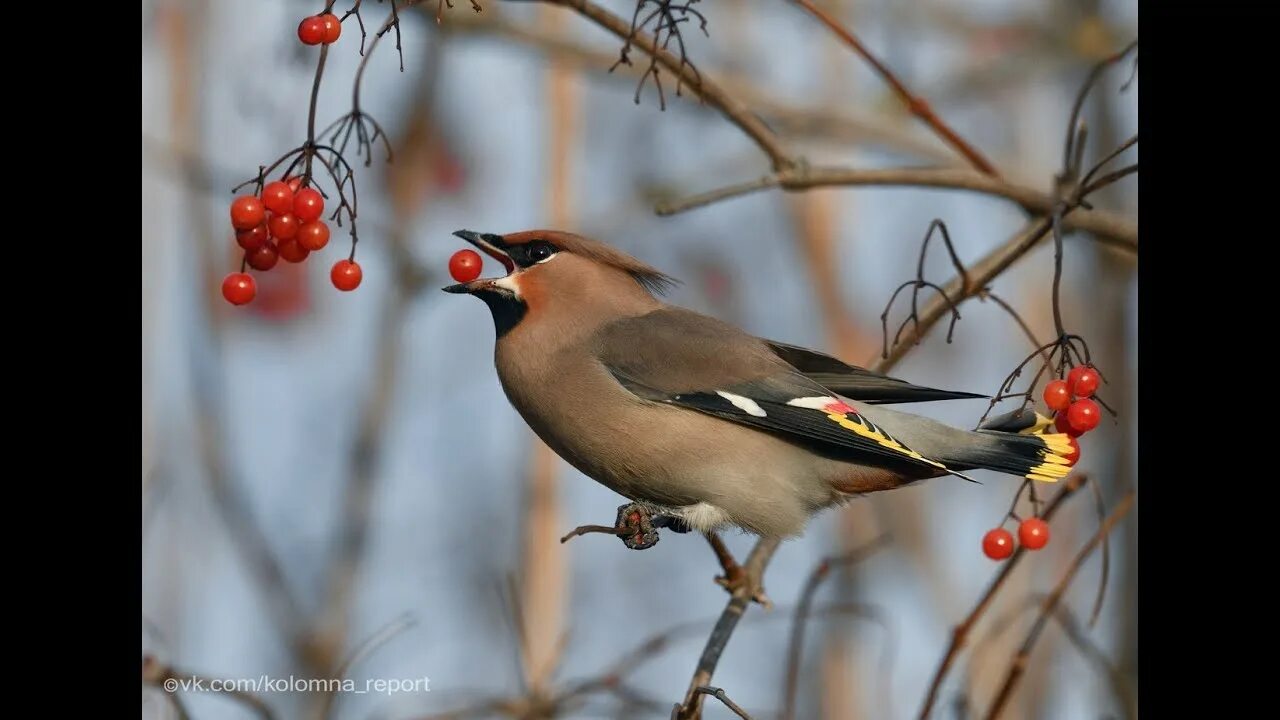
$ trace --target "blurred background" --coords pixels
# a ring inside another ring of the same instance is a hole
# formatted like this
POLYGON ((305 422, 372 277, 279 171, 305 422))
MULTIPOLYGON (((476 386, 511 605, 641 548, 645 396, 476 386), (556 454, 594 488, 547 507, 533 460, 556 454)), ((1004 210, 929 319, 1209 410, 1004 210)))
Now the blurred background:
MULTIPOLYGON (((621 42, 566 8, 482 0, 479 15, 461 0, 436 23, 436 2, 402 12, 403 74, 390 40, 370 58, 360 106, 384 126, 396 158, 356 167, 364 285, 350 294, 331 288, 327 268, 350 249, 345 229, 310 261, 258 274, 258 300, 233 309, 217 290, 240 260, 226 217, 231 188, 303 141, 317 50, 297 42, 297 22, 322 4, 281 0, 148 0, 142 12, 142 652, 176 671, 232 678, 430 678, 430 692, 364 693, 262 692, 275 717, 418 718, 505 698, 510 710, 532 691, 551 696, 624 663, 623 680, 559 708, 560 717, 665 717, 683 694, 712 623, 726 604, 714 556, 700 536, 664 533, 658 546, 639 553, 602 534, 558 542, 575 525, 610 522, 623 499, 576 472, 540 445, 504 397, 492 366, 493 324, 482 302, 441 293, 459 227, 498 233, 552 226, 599 237, 685 281, 668 300, 737 323, 754 334, 824 350, 865 366, 880 355, 880 314, 893 288, 914 276, 920 241, 932 218, 944 219, 963 262, 975 261, 1023 226, 1025 213, 1005 200, 967 193, 906 188, 840 188, 789 194, 769 190, 666 218, 654 215, 655 202, 761 176, 769 162, 739 130, 665 81, 665 112, 651 83, 634 102, 642 62, 608 73, 621 42), (669 630, 668 643, 636 653, 643 642, 669 630)), ((816 614, 800 658, 798 718, 914 718, 949 638, 1000 567, 981 554, 981 536, 1003 518, 1019 481, 980 472, 981 485, 945 478, 866 498, 819 516, 803 537, 783 544, 764 578, 774 610, 749 609, 713 680, 755 717, 775 717, 781 705, 792 608, 817 561, 889 533, 890 545, 821 587, 814 608, 856 603, 858 612, 816 614)), ((1136 1, 830 0, 823 3, 1008 177, 1048 192, 1058 166, 1071 103, 1091 65, 1137 37, 1136 1)), ((819 23, 788 2, 717 0, 700 4, 711 36, 684 28, 690 59, 740 97, 814 163, 860 167, 964 164, 819 23)), ((1086 627, 1101 577, 1101 554, 1088 559, 1034 653, 1005 717, 1067 719, 1137 716, 1137 511, 1111 533, 1108 596, 1096 626, 1086 627)), ((1085 337, 1110 384, 1102 392, 1120 416, 1085 438, 1081 462, 1108 505, 1136 483, 1136 257, 1079 233, 1067 236, 1063 304, 1067 327, 1085 337)), ((1092 496, 1082 491, 1056 517, 1051 545, 1021 562, 943 685, 935 718, 984 713, 1036 614, 1032 604, 1050 590, 1100 522, 1092 496)), ((890 373, 919 384, 991 394, 1034 346, 994 302, 967 302, 951 345, 938 327, 890 373)), ((1043 342, 1051 338, 1052 243, 1042 243, 993 284, 1043 342)), ((1093 159, 1137 131, 1137 86, 1120 94, 1129 67, 1107 73, 1084 111, 1093 159)), ((316 113, 321 126, 349 111, 361 36, 350 21, 329 56, 316 113)), ((215 693, 167 693, 143 686, 142 717, 254 718, 254 708, 215 693)), ((917 405, 912 410, 971 428, 988 405, 983 400, 917 405)), ((1137 218, 1137 176, 1095 195, 1095 205, 1137 218)), ((928 277, 942 283, 954 274, 941 247, 929 255, 928 277)), ((366 1, 362 14, 371 31, 387 16, 388 5, 366 1)), ((743 558, 755 539, 729 532, 725 542, 743 558)), ((611 0, 601 4, 629 21, 635 4, 611 0)), ((732 717, 723 705, 708 701, 706 717, 732 717)))

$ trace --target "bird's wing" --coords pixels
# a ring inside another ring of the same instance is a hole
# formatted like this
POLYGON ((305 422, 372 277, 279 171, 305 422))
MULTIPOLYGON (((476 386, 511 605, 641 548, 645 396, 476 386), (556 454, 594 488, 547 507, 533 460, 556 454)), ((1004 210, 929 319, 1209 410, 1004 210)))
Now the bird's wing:
POLYGON ((832 356, 802 347, 766 340, 767 346, 783 360, 817 383, 834 392, 849 398, 870 404, 894 404, 942 400, 984 398, 989 396, 971 393, 936 389, 916 385, 848 364, 832 356))
POLYGON ((798 444, 852 462, 878 459, 899 462, 964 476, 902 444, 863 415, 783 360, 763 341, 715 319, 677 308, 666 308, 638 317, 619 320, 603 328, 594 338, 596 355, 625 389, 646 400, 684 407, 737 423, 772 432, 798 444))

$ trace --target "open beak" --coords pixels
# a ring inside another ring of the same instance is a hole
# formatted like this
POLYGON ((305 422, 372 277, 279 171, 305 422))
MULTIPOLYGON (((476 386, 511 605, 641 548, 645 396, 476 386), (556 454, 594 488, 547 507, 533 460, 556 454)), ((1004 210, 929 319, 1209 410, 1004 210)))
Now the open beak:
MULTIPOLYGON (((506 268, 508 275, 515 270, 515 263, 505 250, 505 243, 500 235, 479 233, 468 230, 459 230, 452 234, 469 242, 482 252, 500 262, 506 268)), ((457 284, 442 288, 445 292, 460 294, 471 294, 492 286, 494 278, 479 278, 469 282, 457 284)))

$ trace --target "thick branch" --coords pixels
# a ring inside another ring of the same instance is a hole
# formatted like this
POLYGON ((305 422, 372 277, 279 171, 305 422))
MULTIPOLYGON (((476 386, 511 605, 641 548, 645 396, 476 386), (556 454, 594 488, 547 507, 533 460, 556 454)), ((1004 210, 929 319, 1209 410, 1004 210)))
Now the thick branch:
MULTIPOLYGON (((658 215, 670 215, 767 188, 779 187, 791 192, 829 186, 908 186, 970 191, 1011 200, 1029 212, 1038 215, 1050 214, 1058 202, 1052 195, 974 171, 960 168, 907 168, 861 169, 830 167, 799 166, 762 177, 755 180, 710 191, 672 202, 660 204, 657 209, 658 215)), ((1087 231, 1136 248, 1138 241, 1138 226, 1130 220, 1109 212, 1093 210, 1074 212, 1064 224, 1065 228, 1087 231)))
POLYGON ((987 716, 987 720, 993 720, 998 717, 1007 703, 1024 671, 1031 652, 1066 591, 1085 561, 1101 543, 1115 525, 1131 510, 1135 497, 1135 490, 1130 490, 1118 504, 1095 534, 1076 556, 1052 592, 1042 601, 1040 613, 1010 666, 1004 682, 987 716))
POLYGON ((755 545, 743 566, 747 580, 735 588, 725 609, 716 623, 701 655, 684 701, 673 713, 673 718, 684 720, 700 717, 703 698, 700 688, 708 686, 720 659, 741 617, 761 587, 764 570, 779 544, 779 540, 775 538, 762 538, 755 545))
MULTIPOLYGON (((932 138, 903 127, 895 120, 856 110, 797 105, 765 91, 743 74, 718 73, 718 85, 758 111, 777 132, 784 136, 821 138, 876 146, 941 165, 960 163, 955 156, 932 138)), ((616 53, 601 52, 569 39, 559 37, 539 27, 514 22, 488 10, 484 15, 460 16, 441 26, 441 32, 514 41, 585 72, 594 71, 604 75, 617 57, 616 53)), ((672 106, 708 110, 718 110, 707 105, 688 103, 672 106)), ((705 80, 707 71, 700 71, 705 80)))
MULTIPOLYGON (((950 643, 931 682, 925 700, 918 717, 922 720, 930 716, 942 683, 958 656, 967 638, 968 634, 991 605, 996 595, 1000 591, 1027 551, 1024 547, 1019 547, 1011 558, 1006 562, 965 619, 954 628, 950 643)), ((1045 521, 1050 520, 1064 503, 1089 480, 1085 474, 1075 474, 1068 478, 1061 489, 1048 504, 1042 516, 1045 521)))

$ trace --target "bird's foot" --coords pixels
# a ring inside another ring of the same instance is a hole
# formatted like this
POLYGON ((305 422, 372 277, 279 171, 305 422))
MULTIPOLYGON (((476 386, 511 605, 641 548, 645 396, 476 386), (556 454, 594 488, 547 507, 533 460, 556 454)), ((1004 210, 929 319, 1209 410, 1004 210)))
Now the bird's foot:
POLYGON ((722 567, 725 575, 719 575, 714 578, 714 582, 724 588, 731 595, 748 594, 753 601, 759 603, 768 610, 774 606, 765 593, 763 587, 737 562, 718 535, 714 532, 707 532, 706 536, 722 567))
POLYGON ((627 547, 634 550, 642 550, 650 548, 657 544, 659 537, 657 530, 660 526, 656 520, 665 516, 657 514, 651 507, 638 503, 629 503, 619 507, 615 523, 615 529, 616 533, 627 547))
POLYGON ((613 526, 589 525, 580 526, 561 538, 561 544, 580 535, 594 533, 611 534, 619 537, 629 549, 642 550, 650 548, 657 544, 659 539, 658 528, 665 528, 677 533, 687 533, 692 529, 682 518, 667 513, 656 507, 642 503, 631 503, 620 506, 613 526))

